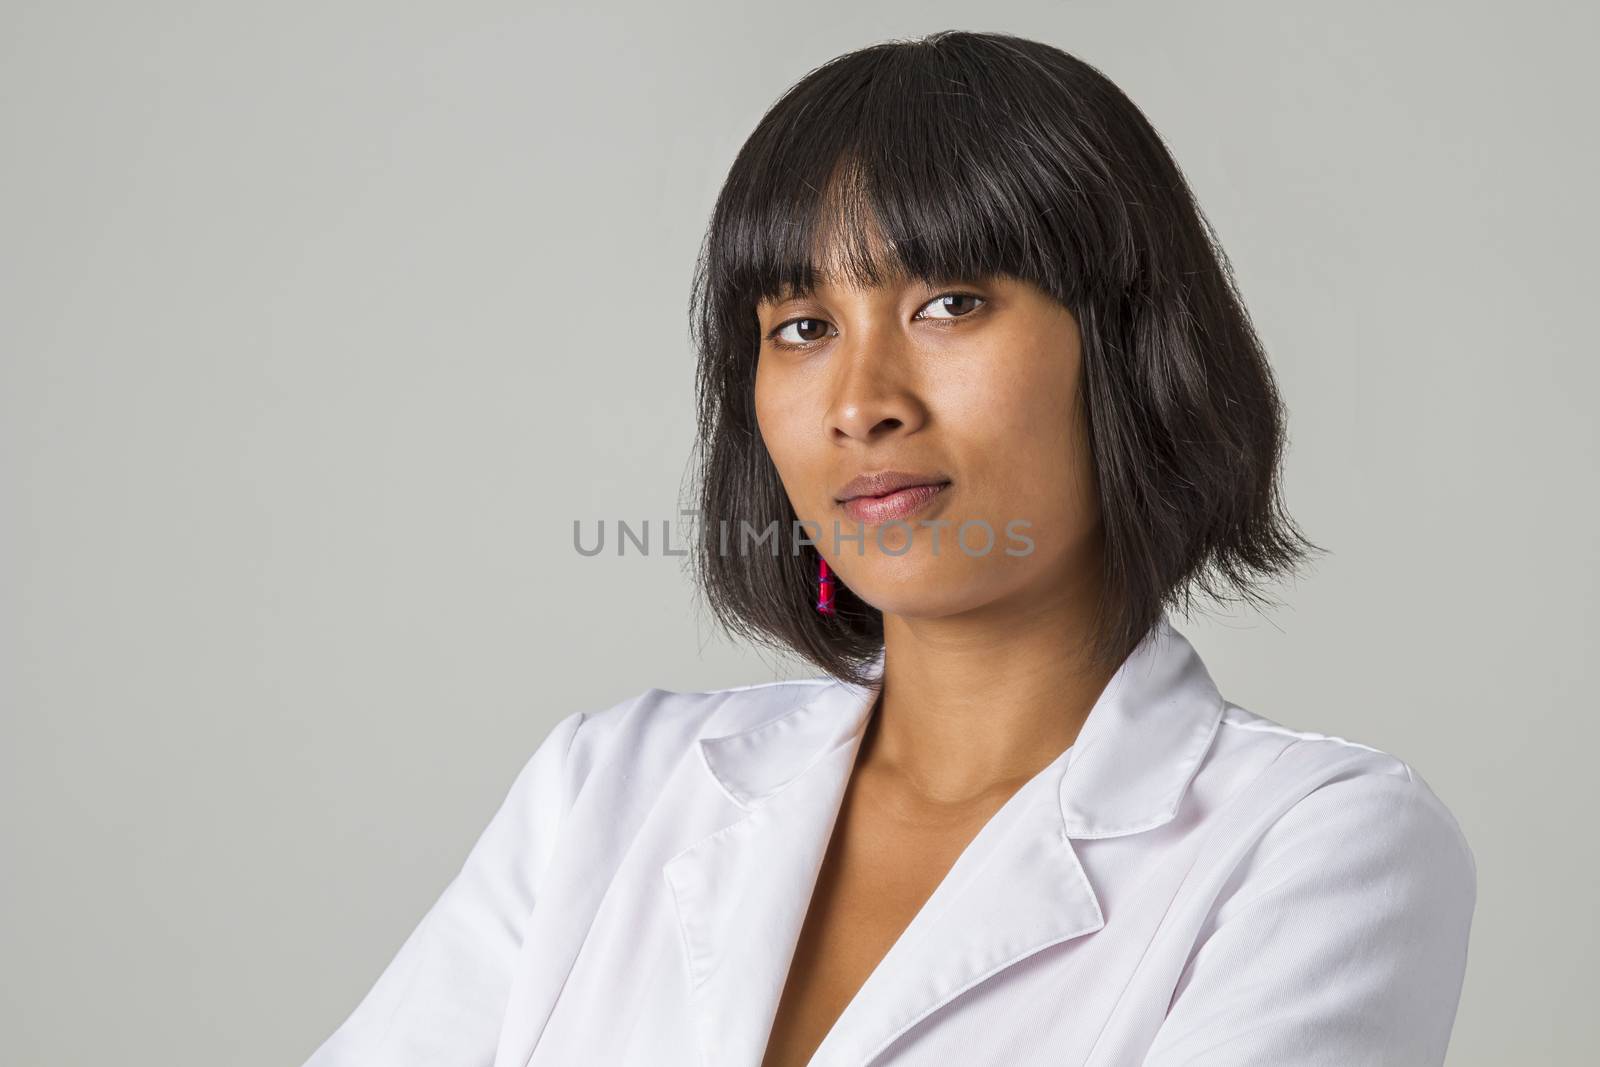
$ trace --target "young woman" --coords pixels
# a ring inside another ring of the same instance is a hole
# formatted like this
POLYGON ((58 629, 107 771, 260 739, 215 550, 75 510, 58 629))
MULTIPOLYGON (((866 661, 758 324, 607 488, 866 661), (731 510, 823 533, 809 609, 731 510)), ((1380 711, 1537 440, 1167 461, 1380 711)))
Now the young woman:
POLYGON ((736 158, 716 206, 696 276, 700 449, 698 576, 717 616, 736 634, 807 657, 821 678, 688 693, 651 690, 605 709, 568 714, 534 753, 461 871, 310 1067, 386 1065, 820 1067, 1441 1064, 1463 980, 1476 883, 1474 858, 1455 820, 1413 768, 1373 747, 1276 723, 1226 700, 1167 612, 1197 592, 1260 602, 1262 587, 1318 552, 1282 510, 1278 481, 1284 420, 1269 368, 1218 248, 1177 167, 1143 114, 1103 75, 1055 47, 1003 35, 948 32, 854 51, 810 73, 769 110, 736 158))

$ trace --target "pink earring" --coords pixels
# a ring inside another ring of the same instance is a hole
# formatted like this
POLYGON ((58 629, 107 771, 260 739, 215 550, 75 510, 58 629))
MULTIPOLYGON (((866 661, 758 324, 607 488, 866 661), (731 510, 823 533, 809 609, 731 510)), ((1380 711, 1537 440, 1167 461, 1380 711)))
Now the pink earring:
POLYGON ((826 560, 819 557, 818 584, 818 599, 816 603, 816 610, 820 613, 826 615, 835 615, 834 595, 835 580, 831 573, 826 560))

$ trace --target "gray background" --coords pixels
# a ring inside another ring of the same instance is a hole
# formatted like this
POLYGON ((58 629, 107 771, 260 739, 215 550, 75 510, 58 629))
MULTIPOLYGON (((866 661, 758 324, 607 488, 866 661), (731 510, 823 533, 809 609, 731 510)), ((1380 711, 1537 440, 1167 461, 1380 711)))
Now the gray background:
POLYGON ((1480 900, 1451 1064, 1578 1063, 1594 1050, 1596 643, 1594 252, 1594 15, 1575 4, 1347 3, 631 3, 587 10, 528 3, 7 4, 0 19, 0 292, 0 549, 1 1060, 15 1064, 296 1065, 351 1009, 457 868, 523 762, 556 719, 655 687, 703 689, 813 672, 728 643, 696 609, 680 559, 576 555, 570 524, 673 516, 693 436, 685 304, 693 256, 725 167, 766 106, 815 63, 874 41, 950 28, 1007 30, 1065 46, 1116 79, 1166 136, 1222 237, 1279 372, 1291 415, 1288 503, 1311 536, 1334 550, 1273 614, 1180 618, 1229 698, 1286 724, 1363 741, 1408 759, 1460 817, 1480 863, 1480 900))

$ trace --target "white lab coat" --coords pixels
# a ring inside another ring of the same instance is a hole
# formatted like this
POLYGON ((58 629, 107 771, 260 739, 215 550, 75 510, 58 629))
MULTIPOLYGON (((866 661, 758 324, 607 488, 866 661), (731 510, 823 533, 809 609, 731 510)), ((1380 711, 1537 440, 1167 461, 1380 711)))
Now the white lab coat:
MULTIPOLYGON (((1223 700, 1192 646, 1165 615, 1109 682, 1074 744, 1012 796, 973 840, 840 1017, 810 1062, 814 1067, 1384 1065, 1420 1067, 1442 1063, 1462 986, 1476 892, 1476 861, 1455 819, 1415 770, 1394 756, 1344 739, 1284 727, 1223 700)), ((817 678, 686 694, 653 689, 601 711, 568 714, 538 747, 460 870, 348 1018, 311 1057, 305 1067, 758 1067, 875 690, 817 678)))

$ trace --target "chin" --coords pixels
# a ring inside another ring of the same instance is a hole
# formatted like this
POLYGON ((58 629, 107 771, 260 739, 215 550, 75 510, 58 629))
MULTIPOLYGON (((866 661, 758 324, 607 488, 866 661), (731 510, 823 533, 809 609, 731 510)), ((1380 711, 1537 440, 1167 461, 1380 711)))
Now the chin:
POLYGON ((957 565, 956 561, 929 557, 916 560, 914 552, 899 558, 871 556, 859 561, 850 571, 856 581, 841 572, 841 579, 861 599, 878 610, 904 618, 941 618, 980 608, 1004 596, 1009 591, 998 574, 983 566, 981 560, 961 560, 966 566, 957 565))

